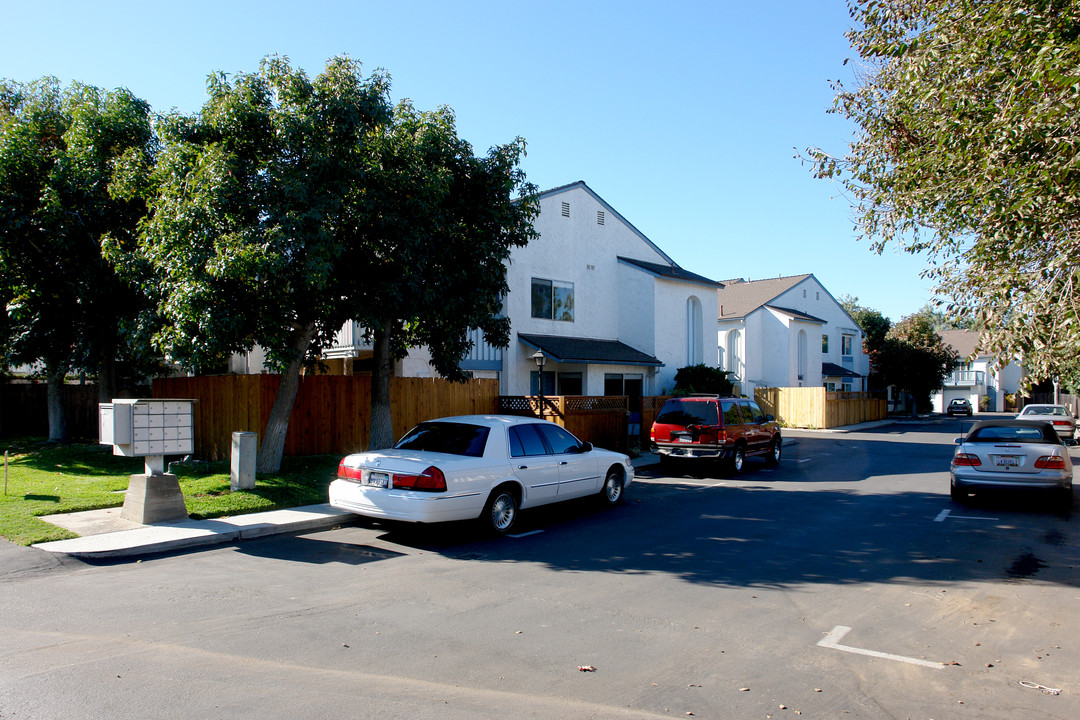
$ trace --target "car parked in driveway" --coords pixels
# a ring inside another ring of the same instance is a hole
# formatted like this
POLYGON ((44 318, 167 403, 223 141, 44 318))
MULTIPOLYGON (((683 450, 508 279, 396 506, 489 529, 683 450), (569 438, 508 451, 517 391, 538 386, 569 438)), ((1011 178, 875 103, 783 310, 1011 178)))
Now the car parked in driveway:
POLYGON ((496 534, 509 533, 522 509, 593 495, 609 506, 619 503, 635 475, 628 455, 593 447, 556 424, 534 418, 492 415, 447 417, 418 424, 391 449, 356 453, 343 458, 329 490, 330 505, 363 516, 421 523, 476 519, 496 534))
POLYGON ((973 409, 969 400, 965 398, 953 398, 946 409, 946 414, 950 416, 955 415, 965 415, 969 417, 973 415, 973 409))
POLYGON ((684 397, 669 398, 663 405, 650 430, 651 447, 660 457, 662 463, 677 460, 701 462, 724 462, 730 471, 737 474, 742 472, 746 456, 763 455, 768 463, 775 465, 781 460, 782 440, 779 427, 772 415, 765 414, 755 402, 746 398, 726 397, 715 395, 693 395, 684 397))
POLYGON ((950 493, 953 500, 964 501, 972 491, 1000 489, 1040 489, 1057 493, 1063 505, 1071 508, 1072 498, 1073 468, 1070 456, 1052 425, 1045 421, 1002 419, 976 422, 965 436, 956 440, 957 446, 950 467, 950 493))
POLYGON ((1073 444, 1075 432, 1076 419, 1064 405, 1050 404, 1029 404, 1022 409, 1020 413, 1015 416, 1016 420, 1031 421, 1047 421, 1051 423, 1057 433, 1066 444, 1073 444))

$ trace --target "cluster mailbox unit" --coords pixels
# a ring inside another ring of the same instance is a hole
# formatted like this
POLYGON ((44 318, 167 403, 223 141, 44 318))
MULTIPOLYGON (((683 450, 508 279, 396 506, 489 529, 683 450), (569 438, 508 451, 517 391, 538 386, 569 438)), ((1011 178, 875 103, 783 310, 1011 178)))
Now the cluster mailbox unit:
POLYGON ((182 400, 114 399, 112 403, 100 404, 101 431, 100 444, 113 444, 114 454, 133 457, 189 454, 193 452, 193 425, 192 400, 182 400))
POLYGON ((174 520, 187 519, 187 513, 177 476, 165 473, 165 455, 187 455, 193 452, 193 399, 115 399, 110 403, 99 403, 99 444, 112 444, 114 455, 145 458, 145 474, 131 476, 122 512, 123 517, 145 524, 174 520))

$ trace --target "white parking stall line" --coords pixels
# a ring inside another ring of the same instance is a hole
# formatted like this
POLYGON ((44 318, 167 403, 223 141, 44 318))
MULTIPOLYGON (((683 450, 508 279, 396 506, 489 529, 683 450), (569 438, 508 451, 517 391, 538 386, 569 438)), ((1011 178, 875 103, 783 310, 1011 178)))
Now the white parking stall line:
POLYGON ((860 648, 839 644, 839 641, 853 629, 845 626, 835 626, 826 637, 815 643, 819 646, 862 655, 901 662, 937 669, 942 669, 946 667, 943 663, 930 661, 860 648))
POLYGON ((802 459, 796 460, 796 463, 804 463, 809 462, 812 460, 809 458, 806 458, 802 459))
POLYGON ((949 518, 953 519, 972 520, 978 520, 997 521, 1000 519, 996 517, 978 516, 961 516, 951 515, 951 510, 945 509, 940 512, 934 519, 935 522, 942 522, 949 518))
POLYGON ((517 534, 510 534, 506 537, 515 538, 520 538, 527 537, 531 535, 539 534, 545 532, 542 530, 534 530, 526 532, 517 534))

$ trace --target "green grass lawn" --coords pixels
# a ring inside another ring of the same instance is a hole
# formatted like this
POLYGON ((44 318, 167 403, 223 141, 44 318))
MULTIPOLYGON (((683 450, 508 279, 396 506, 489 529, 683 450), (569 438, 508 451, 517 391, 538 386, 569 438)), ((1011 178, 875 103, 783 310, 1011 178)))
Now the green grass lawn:
MULTIPOLYGON (((0 453, 7 451, 9 456, 7 487, 0 499, 0 536, 22 545, 77 537, 74 533, 42 521, 38 516, 122 506, 130 475, 144 472, 144 459, 113 456, 111 447, 93 444, 52 445, 38 439, 0 439, 0 453)), ((194 467, 173 464, 173 472, 178 476, 188 512, 193 519, 210 518, 327 502, 328 485, 333 479, 341 456, 284 457, 280 474, 258 476, 254 490, 231 492, 229 464, 225 461, 194 467)))

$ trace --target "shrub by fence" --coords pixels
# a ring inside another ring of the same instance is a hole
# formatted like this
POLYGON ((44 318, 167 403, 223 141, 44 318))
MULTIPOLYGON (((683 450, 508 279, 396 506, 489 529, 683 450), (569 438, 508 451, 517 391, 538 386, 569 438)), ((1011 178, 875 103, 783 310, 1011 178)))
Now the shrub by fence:
MULTIPOLYGON (((249 431, 258 433, 261 439, 280 381, 278 375, 228 375, 224 376, 180 377, 154 380, 153 396, 198 399, 194 407, 195 454, 210 459, 223 459, 229 457, 232 431, 249 431)), ((301 379, 300 387, 290 419, 284 450, 286 455, 345 454, 366 449, 370 433, 370 376, 305 375, 301 379)), ((442 416, 493 413, 497 405, 498 381, 486 379, 457 383, 431 378, 392 378, 391 398, 394 438, 399 437, 418 422, 442 416)))
POLYGON ((885 399, 869 393, 855 392, 828 392, 824 387, 788 387, 784 388, 756 388, 755 399, 765 412, 773 415, 786 426, 822 429, 884 419, 887 415, 887 404, 885 399))

